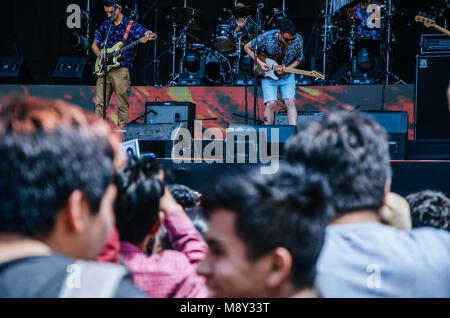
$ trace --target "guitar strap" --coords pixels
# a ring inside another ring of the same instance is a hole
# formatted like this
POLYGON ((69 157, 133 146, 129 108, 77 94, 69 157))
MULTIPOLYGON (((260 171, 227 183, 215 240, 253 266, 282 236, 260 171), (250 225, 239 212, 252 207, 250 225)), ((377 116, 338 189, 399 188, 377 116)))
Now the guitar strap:
POLYGON ((135 22, 132 20, 131 19, 128 25, 123 38, 123 42, 125 42, 128 38, 132 25, 135 22))

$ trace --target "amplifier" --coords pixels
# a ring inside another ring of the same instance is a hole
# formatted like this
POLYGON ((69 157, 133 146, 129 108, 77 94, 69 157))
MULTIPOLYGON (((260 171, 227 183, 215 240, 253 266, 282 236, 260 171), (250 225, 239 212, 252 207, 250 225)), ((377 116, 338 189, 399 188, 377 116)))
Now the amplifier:
MULTIPOLYGON (((389 139, 389 146, 391 159, 404 159, 406 155, 406 146, 408 126, 408 113, 404 111, 391 111, 387 112, 375 111, 370 111, 366 112, 361 112, 377 121, 387 131, 389 139)), ((298 122, 297 127, 300 128, 308 122, 312 120, 320 119, 323 115, 323 113, 318 111, 308 112, 300 111, 298 114, 298 122)), ((275 123, 281 125, 287 125, 287 114, 285 113, 275 114, 275 123)))
POLYGON ((125 126, 125 141, 124 145, 127 152, 131 150, 138 151, 140 155, 151 154, 158 158, 171 158, 172 150, 175 143, 179 142, 179 139, 173 141, 172 136, 178 135, 178 130, 184 126, 181 122, 177 124, 129 124, 125 126), (133 148, 130 149, 130 144, 135 144, 136 139, 138 142, 137 150, 133 148))
POLYGON ((415 138, 419 140, 422 139, 450 139, 450 120, 447 97, 447 91, 450 79, 450 54, 448 55, 437 55, 417 56, 415 95, 415 125, 415 138))
POLYGON ((183 123, 186 128, 191 132, 192 136, 194 135, 194 122, 196 114, 196 104, 189 102, 184 102, 165 101, 161 102, 146 102, 146 110, 145 123, 150 124, 168 124, 183 123))
POLYGON ((444 34, 423 34, 421 37, 420 54, 424 55, 429 54, 446 54, 450 53, 450 37, 444 34))

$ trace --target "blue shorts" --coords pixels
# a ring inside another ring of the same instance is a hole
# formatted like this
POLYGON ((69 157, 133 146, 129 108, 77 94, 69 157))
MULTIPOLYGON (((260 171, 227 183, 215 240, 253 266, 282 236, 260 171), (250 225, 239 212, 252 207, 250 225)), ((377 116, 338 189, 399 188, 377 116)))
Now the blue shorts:
POLYGON ((270 101, 278 101, 278 88, 279 88, 282 100, 289 99, 295 99, 296 87, 295 74, 290 74, 284 78, 277 81, 269 78, 267 79, 262 79, 261 82, 262 89, 264 100, 264 104, 270 101))

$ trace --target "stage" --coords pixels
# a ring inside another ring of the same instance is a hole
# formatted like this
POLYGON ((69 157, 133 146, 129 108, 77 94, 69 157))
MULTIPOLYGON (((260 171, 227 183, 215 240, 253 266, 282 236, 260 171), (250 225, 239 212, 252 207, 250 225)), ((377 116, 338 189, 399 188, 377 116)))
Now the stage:
MULTIPOLYGON (((220 128, 224 134, 226 128, 232 124, 244 124, 244 119, 233 114, 236 113, 245 115, 245 87, 224 87, 208 86, 170 87, 132 86, 129 99, 130 107, 130 121, 144 113, 145 102, 164 101, 191 102, 196 104, 196 120, 215 119, 201 122, 203 130, 197 124, 195 139, 199 139, 200 133, 209 128, 220 128)), ((296 104, 299 111, 326 111, 338 109, 350 111, 354 109, 358 111, 408 111, 408 140, 414 139, 415 116, 414 101, 414 85, 389 86, 379 85, 349 85, 347 86, 297 86, 296 93, 296 104)), ((95 93, 95 86, 38 85, 1 85, 0 90, 0 98, 12 94, 21 94, 51 98, 58 98, 71 102, 91 111, 94 111, 95 93)), ((107 114, 108 119, 117 122, 117 112, 115 96, 113 95, 107 114)), ((263 119, 264 107, 261 89, 258 87, 257 118, 263 119)), ((247 87, 247 103, 250 116, 252 116, 254 102, 253 87, 247 87)), ((284 111, 283 105, 280 101, 276 111, 284 111)))

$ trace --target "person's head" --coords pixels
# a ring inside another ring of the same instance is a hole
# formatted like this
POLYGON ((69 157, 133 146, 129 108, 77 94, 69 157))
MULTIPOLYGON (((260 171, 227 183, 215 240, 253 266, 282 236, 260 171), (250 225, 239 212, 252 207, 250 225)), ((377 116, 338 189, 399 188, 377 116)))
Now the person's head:
POLYGON ((166 188, 158 176, 160 172, 159 166, 156 160, 152 158, 146 158, 138 159, 135 157, 130 157, 127 166, 117 174, 116 182, 118 193, 114 208, 116 219, 116 223, 121 242, 128 242, 138 246, 146 241, 149 236, 153 235, 157 232, 159 225, 159 202, 166 188))
MULTIPOLYGON (((170 238, 166 228, 163 226, 161 226, 156 234, 155 239, 151 242, 152 246, 147 246, 147 251, 151 251, 152 255, 153 254, 159 253, 165 250, 172 250, 174 249, 170 238)), ((197 231, 203 236, 205 235, 208 228, 207 222, 205 218, 201 213, 197 206, 184 208, 187 215, 188 215, 197 231)), ((177 202, 181 205, 183 204, 177 202)))
POLYGON ((292 20, 288 19, 285 19, 280 22, 279 31, 280 31, 280 35, 279 39, 283 44, 288 45, 292 43, 292 42, 295 38, 296 33, 295 29, 295 25, 292 20))
POLYGON ((309 122, 295 135, 288 140, 285 150, 288 163, 303 163, 308 168, 321 172, 327 176, 333 192, 333 202, 337 214, 359 211, 372 211, 377 213, 384 203, 385 194, 389 192, 391 176, 390 158, 386 132, 379 124, 370 118, 361 114, 339 111, 323 115, 322 119, 309 122))
POLYGON ((406 198, 410 206, 413 227, 431 226, 436 228, 450 230, 449 224, 450 220, 450 199, 441 192, 435 191, 428 190, 408 195, 406 198))
POLYGON ((201 201, 202 210, 209 219, 209 228, 205 238, 209 246, 208 256, 198 266, 198 273, 206 277, 209 290, 213 297, 289 297, 300 291, 310 290, 313 286, 315 277, 315 264, 323 243, 325 227, 331 212, 331 206, 328 199, 329 191, 324 177, 319 174, 308 174, 302 166, 292 166, 282 165, 277 174, 265 175, 259 174, 259 169, 251 170, 247 173, 222 179, 203 193, 201 201))
POLYGON ((119 7, 116 11, 115 13, 114 20, 118 19, 119 18, 122 11, 122 1, 120 0, 104 0, 103 2, 104 6, 104 10, 109 18, 111 18, 114 12, 114 7, 115 5, 119 5, 119 7))
POLYGON ((240 8, 245 7, 245 4, 242 2, 237 2, 235 6, 235 8, 240 8))
POLYGON ((199 199, 198 195, 192 190, 188 187, 184 185, 180 184, 172 184, 167 187, 178 204, 180 204, 184 209, 197 206, 199 199))
POLYGON ((0 190, 0 233, 18 235, 45 242, 56 251, 78 259, 93 259, 100 250, 114 223, 113 204, 116 194, 116 188, 112 183, 114 172, 120 165, 120 136, 113 133, 108 123, 77 107, 58 100, 50 100, 31 97, 21 97, 10 100, 0 109, 0 190))

